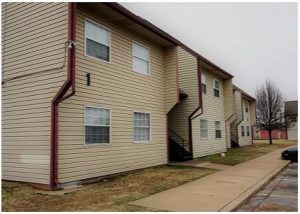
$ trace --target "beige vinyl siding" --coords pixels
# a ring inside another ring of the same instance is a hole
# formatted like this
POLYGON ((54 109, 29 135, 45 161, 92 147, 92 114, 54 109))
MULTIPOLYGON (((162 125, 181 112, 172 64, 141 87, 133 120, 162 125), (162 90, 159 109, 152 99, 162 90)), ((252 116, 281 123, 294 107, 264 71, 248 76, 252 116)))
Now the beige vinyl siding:
POLYGON ((65 43, 67 39, 67 3, 2 3, 2 12, 3 58, 4 66, 3 64, 4 81, 22 75, 32 74, 31 75, 5 82, 2 86, 2 178, 8 180, 12 180, 45 184, 49 184, 50 140, 50 119, 51 101, 62 84, 66 77, 66 68, 58 69, 64 64, 65 48, 65 43))
POLYGON ((251 125, 256 125, 256 105, 255 101, 249 101, 249 105, 250 121, 251 125))
POLYGON ((178 49, 178 68, 179 84, 179 88, 187 94, 188 94, 188 97, 178 103, 175 108, 170 111, 168 119, 169 128, 183 138, 188 141, 189 140, 188 135, 188 118, 193 111, 199 106, 199 98, 198 83, 197 58, 186 51, 180 47, 178 49))
POLYGON ((242 106, 241 110, 243 115, 243 119, 242 120, 238 126, 238 127, 239 145, 242 146, 251 145, 252 141, 251 125, 250 118, 250 111, 249 104, 248 100, 242 98, 242 106), (243 137, 241 131, 241 126, 244 126, 245 133, 243 137), (249 127, 250 132, 250 136, 247 136, 247 127, 249 127), (248 112, 246 112, 246 104, 248 104, 248 112))
POLYGON ((229 148, 231 147, 230 130, 230 125, 235 119, 234 109, 234 105, 233 92, 232 94, 233 88, 232 79, 225 79, 224 82, 223 86, 224 92, 224 108, 225 124, 226 136, 226 140, 227 148, 229 148))
POLYGON ((226 79, 222 81, 224 82, 223 83, 224 97, 223 95, 224 103, 224 114, 225 120, 229 119, 232 115, 234 113, 233 96, 233 92, 232 94, 233 88, 232 79, 226 79))
POLYGON ((202 69, 202 74, 206 76, 206 88, 207 93, 202 93, 203 110, 203 114, 196 118, 192 121, 193 139, 193 153, 194 157, 198 157, 224 152, 226 151, 226 135, 225 128, 224 105, 224 84, 223 80, 205 69, 202 69), (208 121, 208 139, 204 140, 200 139, 200 120, 202 119, 208 121), (215 121, 221 121, 221 129, 222 139, 216 139, 215 137, 215 121), (213 90, 213 81, 217 79, 220 83, 220 97, 215 97, 213 90))
POLYGON ((238 123, 241 122, 242 118, 243 118, 242 111, 242 96, 240 92, 236 90, 234 92, 233 90, 234 104, 234 109, 235 119, 230 125, 230 130, 233 135, 238 136, 237 127, 238 123))
POLYGON ((177 89, 177 74, 178 70, 177 59, 177 47, 172 47, 167 49, 166 48, 164 55, 164 60, 165 80, 165 97, 166 101, 165 102, 166 108, 165 112, 168 113, 174 106, 179 100, 179 95, 177 89))
POLYGON ((78 7, 77 25, 76 68, 76 94, 63 102, 59 110, 59 162, 59 179, 62 183, 101 176, 158 165, 167 163, 166 138, 166 118, 165 114, 166 108, 165 102, 164 59, 170 56, 165 56, 162 48, 132 33, 125 30, 121 27, 101 18, 78 7), (84 145, 84 106, 111 108, 111 144, 101 145, 84 145), (85 17, 96 22, 111 30, 111 62, 107 63, 84 55, 85 51, 84 40, 84 27, 85 17), (132 70, 132 40, 147 46, 150 50, 150 76, 137 73, 132 70), (134 111, 150 113, 150 127, 151 139, 150 143, 134 143, 133 115, 134 111), (91 85, 87 87, 86 80, 86 73, 91 73, 91 85))

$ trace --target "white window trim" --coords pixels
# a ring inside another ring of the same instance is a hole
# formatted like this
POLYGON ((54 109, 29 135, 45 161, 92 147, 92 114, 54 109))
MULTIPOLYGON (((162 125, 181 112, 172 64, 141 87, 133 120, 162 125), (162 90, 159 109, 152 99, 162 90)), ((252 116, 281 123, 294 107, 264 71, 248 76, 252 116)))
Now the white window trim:
MULTIPOLYGON (((221 95, 220 94, 220 90, 221 82, 219 80, 215 79, 213 81, 213 89, 215 89, 219 91, 219 97, 218 97, 219 99, 221 95), (219 82, 219 88, 217 88, 215 87, 215 83, 216 81, 219 82)), ((215 97, 216 97, 214 94, 212 95, 215 97)))
POLYGON ((152 142, 152 130, 151 126, 152 122, 151 112, 149 112, 141 110, 134 110, 133 113, 133 130, 132 134, 133 138, 133 143, 136 144, 148 144, 152 142), (135 140, 134 136, 135 132, 134 131, 135 126, 134 125, 134 113, 142 113, 149 114, 150 125, 149 126, 149 141, 135 141, 134 138, 135 140))
POLYGON ((85 18, 84 23, 84 54, 86 57, 90 57, 90 58, 110 64, 112 60, 111 57, 112 48, 111 47, 111 40, 112 36, 111 38, 112 33, 111 29, 108 28, 88 18, 85 18), (109 61, 106 61, 102 59, 99 59, 95 57, 88 55, 87 56, 86 49, 87 49, 86 38, 85 25, 86 21, 90 21, 91 22, 108 31, 109 31, 110 40, 109 45, 109 61))
POLYGON ((204 141, 208 141, 209 139, 209 121, 207 119, 201 118, 203 119, 200 119, 200 140, 204 141), (202 138, 201 135, 201 120, 204 120, 207 122, 207 137, 206 138, 202 138))
POLYGON ((247 137, 251 137, 250 128, 250 126, 246 126, 246 135, 247 137), (249 132, 249 136, 248 134, 249 132))
POLYGON ((84 110, 83 108, 84 114, 84 125, 83 129, 84 135, 84 139, 83 143, 84 147, 88 147, 101 146, 111 146, 112 144, 112 138, 111 140, 112 134, 112 112, 111 108, 104 107, 100 106, 96 106, 84 105, 84 110), (106 109, 110 111, 110 124, 109 128, 110 126, 109 133, 109 143, 102 143, 90 144, 86 144, 85 133, 85 126, 88 124, 85 124, 85 118, 86 112, 85 114, 85 109, 89 107, 91 108, 106 109))
POLYGON ((246 101, 244 101, 244 110, 245 114, 249 114, 249 103, 246 101), (248 111, 245 110, 248 109, 248 111))
POLYGON ((135 40, 132 40, 131 49, 131 64, 132 62, 131 67, 133 72, 140 75, 149 76, 151 75, 151 69, 150 62, 151 56, 151 52, 149 47, 135 40), (133 44, 135 43, 141 46, 142 46, 147 49, 149 50, 148 63, 148 74, 141 73, 140 71, 137 71, 133 69, 133 44))
POLYGON ((206 92, 201 91, 202 93, 202 94, 206 96, 207 92, 207 85, 206 80, 207 82, 206 77, 206 75, 202 73, 201 76, 201 89, 202 91, 202 84, 205 85, 206 89, 206 92), (203 76, 205 78, 205 82, 203 82, 203 76))
POLYGON ((222 122, 220 121, 214 121, 215 131, 214 135, 215 133, 215 140, 222 140, 223 136, 222 131, 222 122), (216 130, 220 130, 221 132, 221 138, 217 138, 216 135, 216 130), (220 129, 216 129, 216 122, 220 122, 220 129))
POLYGON ((246 136, 246 132, 245 127, 244 125, 241 125, 241 137, 245 137, 246 136), (244 136, 243 134, 244 132, 244 136))

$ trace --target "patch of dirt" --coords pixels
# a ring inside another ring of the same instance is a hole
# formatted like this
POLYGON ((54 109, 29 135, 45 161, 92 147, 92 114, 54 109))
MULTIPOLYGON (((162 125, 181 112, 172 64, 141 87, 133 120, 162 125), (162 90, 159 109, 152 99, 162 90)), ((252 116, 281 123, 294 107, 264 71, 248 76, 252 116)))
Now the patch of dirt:
POLYGON ((128 203, 155 193, 169 189, 194 180, 214 172, 217 170, 195 167, 159 166, 136 171, 121 175, 115 176, 110 179, 99 181, 95 183, 85 185, 76 192, 71 192, 65 195, 48 195, 36 193, 36 189, 27 184, 14 182, 2 182, 2 210, 5 211, 156 211, 150 209, 129 205, 128 203))

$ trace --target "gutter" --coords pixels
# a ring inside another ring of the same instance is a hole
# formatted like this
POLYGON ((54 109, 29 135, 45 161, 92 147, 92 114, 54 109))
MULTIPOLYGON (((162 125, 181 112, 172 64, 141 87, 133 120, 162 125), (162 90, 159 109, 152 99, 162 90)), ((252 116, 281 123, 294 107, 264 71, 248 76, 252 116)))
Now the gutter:
POLYGON ((218 70, 229 78, 233 78, 233 75, 232 75, 226 71, 210 61, 201 55, 184 44, 164 31, 154 25, 146 20, 136 15, 118 3, 112 2, 103 2, 103 4, 112 9, 131 20, 145 28, 154 33, 165 39, 171 43, 175 45, 177 45, 184 49, 191 54, 218 70))
POLYGON ((52 100, 51 105, 51 137, 50 160, 50 187, 52 190, 57 189, 59 183, 58 178, 58 109, 59 103, 75 94, 75 38, 76 38, 75 34, 76 12, 76 3, 69 2, 68 5, 68 57, 67 74, 67 78, 55 96, 52 100), (65 93, 71 88, 71 92, 68 94, 65 93))
POLYGON ((199 58, 197 58, 197 66, 198 84, 198 89, 199 103, 197 108, 189 115, 188 120, 189 138, 189 142, 190 152, 192 155, 193 157, 193 145, 192 128, 192 120, 201 115, 202 113, 203 115, 203 105, 202 98, 201 81, 201 62, 199 58), (198 112, 201 108, 201 112, 198 115, 194 116, 196 112, 198 112))
MULTIPOLYGON (((236 125, 237 140, 239 141, 239 132, 238 127, 244 119, 243 108, 243 102, 241 98, 241 104, 242 114, 242 118, 241 119, 236 125)), ((237 142, 239 146, 240 146, 239 143, 240 142, 237 142)), ((245 133, 245 128, 244 130, 244 135, 245 133)))

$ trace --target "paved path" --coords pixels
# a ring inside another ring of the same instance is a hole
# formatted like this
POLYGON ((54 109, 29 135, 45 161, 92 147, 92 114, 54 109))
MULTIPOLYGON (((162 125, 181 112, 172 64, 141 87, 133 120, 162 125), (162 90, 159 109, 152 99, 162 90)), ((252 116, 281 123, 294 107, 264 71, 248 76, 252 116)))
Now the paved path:
POLYGON ((298 204, 298 164, 294 163, 290 163, 287 168, 286 168, 273 180, 261 189, 258 193, 253 196, 248 200, 238 209, 235 211, 242 212, 269 212, 271 211, 276 212, 280 211, 293 212, 297 212, 298 204))
POLYGON ((173 211, 231 211, 239 205, 256 190, 268 181, 275 175, 285 166, 288 164, 288 161, 280 159, 280 152, 285 149, 280 149, 257 158, 217 172, 194 181, 172 189, 158 193, 140 200, 135 201, 130 204, 152 208, 160 210, 173 211))

